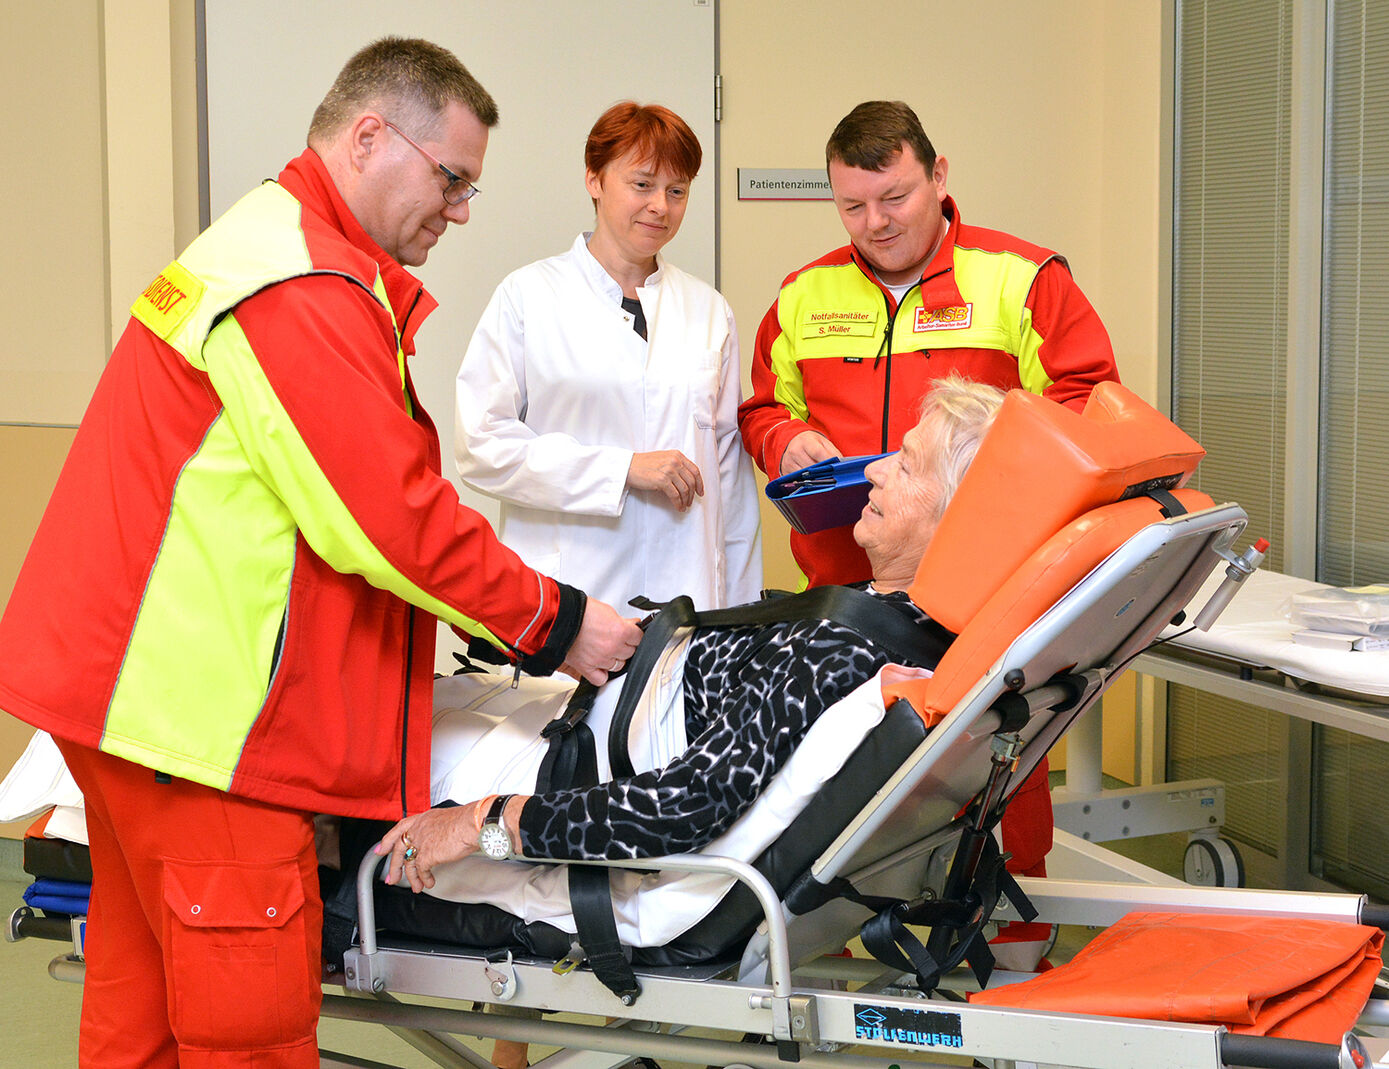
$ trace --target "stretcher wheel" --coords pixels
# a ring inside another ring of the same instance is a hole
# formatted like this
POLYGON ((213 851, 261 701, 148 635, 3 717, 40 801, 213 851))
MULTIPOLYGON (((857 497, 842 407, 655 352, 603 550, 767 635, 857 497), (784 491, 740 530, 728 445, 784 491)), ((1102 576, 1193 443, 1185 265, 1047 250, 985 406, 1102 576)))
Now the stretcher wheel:
POLYGON ((1235 844, 1225 837, 1213 838, 1198 837, 1189 840, 1184 854, 1183 879, 1192 886, 1244 887, 1245 875, 1243 861, 1235 844))

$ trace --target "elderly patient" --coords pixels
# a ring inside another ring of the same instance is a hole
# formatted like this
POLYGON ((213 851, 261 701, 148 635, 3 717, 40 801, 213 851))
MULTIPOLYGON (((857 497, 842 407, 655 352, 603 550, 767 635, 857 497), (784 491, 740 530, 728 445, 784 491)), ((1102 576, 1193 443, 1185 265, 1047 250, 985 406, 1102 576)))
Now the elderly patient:
MULTIPOLYGON (((387 883, 405 879, 416 893, 435 885, 434 868, 476 853, 485 821, 489 838, 500 840, 497 817, 508 841, 488 854, 553 859, 609 859, 646 857, 695 850, 719 835, 750 807, 822 712, 875 674, 890 658, 873 642, 838 622, 812 620, 728 629, 695 629, 681 677, 686 748, 662 767, 589 787, 509 797, 499 807, 492 796, 405 817, 384 836, 376 852, 390 855, 387 883)), ((872 562, 874 578, 865 589, 881 598, 883 608, 925 625, 927 618, 906 596, 921 557, 1004 396, 1000 390, 951 376, 937 384, 923 401, 920 422, 904 436, 902 450, 867 467, 872 492, 852 533, 872 562)))

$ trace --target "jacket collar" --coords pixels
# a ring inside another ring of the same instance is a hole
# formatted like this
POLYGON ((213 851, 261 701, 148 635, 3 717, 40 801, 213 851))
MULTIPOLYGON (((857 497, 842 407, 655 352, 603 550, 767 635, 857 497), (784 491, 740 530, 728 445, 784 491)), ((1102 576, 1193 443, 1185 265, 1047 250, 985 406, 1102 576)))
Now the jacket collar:
POLYGON ((326 223, 353 247, 372 259, 377 266, 400 333, 402 350, 408 355, 414 353, 414 338, 420 324, 439 305, 419 280, 377 245, 361 226, 342 198, 320 156, 311 147, 287 164, 277 181, 309 210, 326 223))

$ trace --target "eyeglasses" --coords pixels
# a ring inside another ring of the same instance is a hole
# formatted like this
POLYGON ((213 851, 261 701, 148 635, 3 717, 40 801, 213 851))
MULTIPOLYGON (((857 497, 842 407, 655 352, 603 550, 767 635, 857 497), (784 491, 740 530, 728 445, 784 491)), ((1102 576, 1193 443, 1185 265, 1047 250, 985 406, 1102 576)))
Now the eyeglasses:
POLYGON ((479 193, 479 189, 468 180, 452 171, 427 150, 421 146, 402 130, 389 120, 383 120, 384 124, 402 137, 413 147, 438 168, 448 181, 443 193, 444 200, 451 205, 457 205, 467 201, 479 193))

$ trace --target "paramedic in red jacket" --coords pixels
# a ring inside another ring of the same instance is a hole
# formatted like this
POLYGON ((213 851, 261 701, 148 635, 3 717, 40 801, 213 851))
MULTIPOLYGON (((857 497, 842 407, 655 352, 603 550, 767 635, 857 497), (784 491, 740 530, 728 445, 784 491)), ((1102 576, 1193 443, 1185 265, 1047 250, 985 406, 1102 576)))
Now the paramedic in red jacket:
MULTIPOLYGON (((1005 389, 1023 388, 1080 409, 1097 381, 1118 379, 1108 334, 1059 255, 1003 233, 965 224, 946 190, 947 160, 937 156, 914 111, 903 102, 874 101, 860 104, 839 123, 826 147, 828 174, 837 211, 852 242, 789 274, 757 333, 751 373, 753 392, 738 411, 745 448, 770 479, 826 458, 884 453, 898 449, 929 383, 952 372, 1005 389)), ((870 579, 869 565, 847 526, 807 535, 791 532, 791 550, 809 585, 854 583, 870 579)))
POLYGON ((417 328, 436 303, 403 265, 420 266, 450 224, 465 224, 497 106, 452 54, 425 41, 385 38, 353 56, 314 115, 305 152, 230 209, 143 290, 94 395, 0 624, 0 708, 54 735, 85 797, 94 874, 79 1055, 84 1066, 317 1066, 321 919, 312 818, 316 812, 394 819, 427 806, 435 618, 504 647, 523 670, 545 675, 564 665, 598 683, 627 659, 641 633, 611 608, 532 570, 502 545, 441 476, 438 435, 414 393, 409 367, 417 328))
MULTIPOLYGON (((1118 378, 1109 336, 1060 255, 998 231, 967 225, 946 190, 947 160, 937 156, 914 111, 903 102, 873 101, 858 105, 837 125, 826 146, 826 162, 835 204, 851 242, 790 274, 758 330, 751 373, 753 393, 738 410, 744 446, 769 478, 833 457, 883 453, 899 449, 930 383, 952 372, 1005 389, 1021 387, 1081 410, 1095 383, 1118 378)), ((1012 803, 1001 826, 1012 872, 1040 875, 1051 843, 1052 819, 1044 761, 1012 803)), ((791 531, 791 550, 809 585, 855 583, 870 578, 869 564, 848 526, 806 535, 791 531)), ((1031 960, 1048 928, 1038 924, 1007 926, 995 948, 1008 968, 1014 959, 1031 960)))

